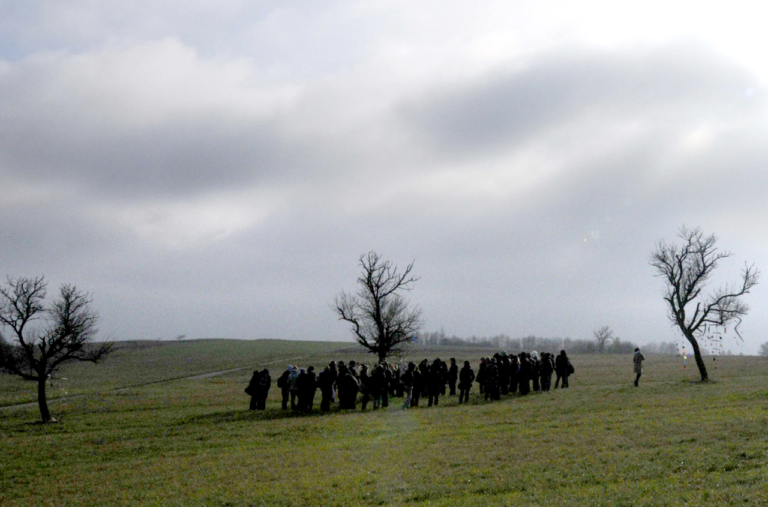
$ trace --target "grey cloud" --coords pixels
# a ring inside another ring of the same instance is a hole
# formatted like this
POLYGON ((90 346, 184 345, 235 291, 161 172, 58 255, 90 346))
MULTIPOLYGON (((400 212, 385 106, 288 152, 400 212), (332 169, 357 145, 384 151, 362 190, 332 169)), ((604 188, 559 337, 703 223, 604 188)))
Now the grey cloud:
POLYGON ((403 127, 431 143, 436 150, 450 157, 459 155, 474 156, 483 151, 506 150, 572 122, 646 118, 664 124, 706 120, 729 114, 745 100, 745 91, 757 81, 747 71, 703 48, 693 45, 676 45, 651 50, 597 54, 593 53, 552 54, 537 57, 520 68, 496 73, 462 83, 449 83, 442 89, 431 89, 420 96, 402 104, 399 113, 403 127))
MULTIPOLYGON (((37 188, 41 182, 62 181, 62 193, 14 206, 0 202, 0 253, 9 274, 48 274, 52 281, 71 281, 95 293, 105 329, 125 338, 204 336, 304 338, 349 338, 348 329, 337 321, 327 305, 338 291, 354 287, 357 256, 373 248, 400 265, 415 259, 420 280, 410 297, 424 308, 429 327, 463 335, 508 333, 589 337, 593 329, 608 323, 624 338, 641 342, 673 337, 647 257, 655 241, 685 222, 731 237, 732 227, 718 227, 717 219, 728 223, 730 210, 717 207, 723 201, 764 215, 765 161, 764 104, 760 88, 751 99, 741 93, 753 80, 747 72, 701 49, 674 47, 656 51, 605 54, 549 55, 517 71, 506 69, 466 83, 424 85, 424 93, 396 103, 395 119, 379 117, 386 105, 350 119, 336 112, 349 104, 379 100, 375 95, 345 102, 332 83, 308 84, 297 99, 264 115, 239 115, 230 104, 213 103, 209 109, 174 110, 160 123, 123 121, 120 108, 94 111, 101 103, 85 100, 82 113, 63 96, 49 103, 27 74, 3 91, 2 124, 0 171, 37 188), (193 207, 202 194, 262 185, 281 191, 281 205, 265 219, 225 234, 176 244, 162 241, 164 231, 144 237, 119 220, 115 208, 180 202, 193 207), (526 143, 538 144, 563 167, 522 194, 514 192, 515 182, 504 179, 506 166, 512 171, 517 150, 526 143), (446 193, 427 186, 441 180, 442 172, 490 178, 491 191, 451 187, 446 193), (712 121, 714 130, 701 146, 681 155, 679 143, 693 127, 712 121), (635 122, 639 127, 619 143, 603 135, 635 122), (493 168, 485 165, 487 153, 497 157, 493 168)), ((767 319, 758 307, 749 324, 763 328, 767 319)), ((345 81, 344 89, 366 94, 345 81)))
MULTIPOLYGON (((244 95, 261 93, 259 89, 245 90, 237 83, 232 83, 232 90, 220 89, 218 97, 204 96, 186 108, 166 104, 163 96, 153 98, 150 88, 121 97, 125 87, 111 75, 105 83, 96 83, 98 75, 89 82, 58 84, 78 63, 67 63, 66 55, 51 55, 46 62, 9 64, 0 76, 4 91, 0 98, 1 121, 0 126, 0 172, 30 181, 56 181, 81 187, 87 192, 120 198, 181 196, 252 185, 262 185, 319 177, 318 172, 345 165, 348 156, 343 147, 330 148, 327 133, 301 128, 304 113, 285 106, 277 113, 249 113, 245 103, 240 110, 236 99, 225 99, 230 92, 244 95), (109 90, 110 78, 114 84, 114 91, 109 90)), ((194 96, 197 83, 178 82, 179 92, 194 96)))

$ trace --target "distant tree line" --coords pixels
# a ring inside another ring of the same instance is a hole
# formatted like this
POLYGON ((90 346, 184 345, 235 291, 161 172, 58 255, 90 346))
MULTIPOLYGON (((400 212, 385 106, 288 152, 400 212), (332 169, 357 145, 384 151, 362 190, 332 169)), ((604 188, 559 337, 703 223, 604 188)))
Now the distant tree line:
MULTIPOLYGON (((468 337, 448 336, 443 330, 431 332, 422 332, 415 335, 416 346, 485 347, 491 347, 511 353, 534 350, 555 352, 561 350, 566 350, 570 354, 595 354, 600 353, 600 346, 596 340, 563 338, 557 337, 551 338, 539 337, 532 335, 520 338, 513 338, 504 334, 487 337, 472 336, 468 337)), ((618 337, 613 337, 610 341, 603 344, 601 353, 612 354, 630 354, 639 346, 630 341, 623 340, 618 337)), ((679 353, 677 345, 671 342, 645 344, 641 347, 644 353, 675 355, 679 353)))

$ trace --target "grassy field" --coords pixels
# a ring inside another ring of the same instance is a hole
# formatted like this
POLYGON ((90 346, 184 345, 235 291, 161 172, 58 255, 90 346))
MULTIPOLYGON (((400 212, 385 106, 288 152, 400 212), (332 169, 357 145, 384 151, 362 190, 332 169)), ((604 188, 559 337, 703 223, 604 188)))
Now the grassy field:
MULTIPOLYGON (((117 376, 114 386, 133 385, 137 387, 109 391, 82 381, 83 396, 55 401, 51 407, 60 424, 39 425, 35 408, 0 409, 0 506, 150 505, 233 506, 284 505, 692 505, 768 505, 768 359, 751 357, 724 357, 709 365, 714 383, 698 384, 694 370, 683 370, 680 358, 649 356, 640 388, 633 388, 631 356, 573 356, 576 372, 570 389, 486 403, 475 391, 469 405, 457 405, 457 397, 443 398, 439 407, 401 410, 399 398, 387 410, 346 412, 300 416, 279 410, 279 391, 273 386, 266 412, 249 412, 244 391, 250 369, 210 378, 141 385, 150 378, 144 369, 132 374, 120 365, 153 364, 186 374, 238 367, 245 359, 243 351, 228 343, 184 342, 124 351, 112 365, 113 376, 92 371, 95 378, 117 376), (181 350, 199 366, 186 368, 177 356, 181 350)), ((368 359, 357 351, 333 352, 340 344, 298 345, 294 342, 273 342, 246 358, 254 364, 298 356, 310 356, 287 362, 319 366, 332 359, 368 359)), ((454 357, 474 363, 489 350, 414 350, 413 358, 454 357)), ((276 379, 284 361, 268 366, 276 379)))
MULTIPOLYGON (((49 399, 81 394, 103 392, 130 386, 159 382, 222 370, 261 365, 271 367, 273 362, 291 358, 298 361, 305 357, 351 347, 353 343, 266 340, 245 341, 241 340, 219 340, 211 339, 168 342, 149 341, 115 342, 113 353, 97 365, 90 363, 72 363, 66 366, 53 381, 49 390, 49 399)), ((36 401, 36 383, 23 381, 16 377, 0 375, 0 406, 36 401)))

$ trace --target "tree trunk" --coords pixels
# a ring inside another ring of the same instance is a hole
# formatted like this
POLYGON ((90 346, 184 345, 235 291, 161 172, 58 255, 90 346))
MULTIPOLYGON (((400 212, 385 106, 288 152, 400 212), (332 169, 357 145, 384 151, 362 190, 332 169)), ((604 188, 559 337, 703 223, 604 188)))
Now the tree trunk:
POLYGON ((701 376, 701 381, 704 382, 709 380, 707 370, 703 359, 701 353, 699 345, 696 339, 691 332, 685 332, 685 335, 689 342, 691 343, 694 353, 695 360, 701 376))
POLYGON ((384 351, 383 351, 380 349, 378 353, 379 363, 380 364, 381 364, 386 361, 387 353, 384 351))
POLYGON ((43 424, 51 421, 51 416, 48 407, 46 395, 46 382, 47 378, 45 376, 41 376, 38 380, 38 404, 43 424))

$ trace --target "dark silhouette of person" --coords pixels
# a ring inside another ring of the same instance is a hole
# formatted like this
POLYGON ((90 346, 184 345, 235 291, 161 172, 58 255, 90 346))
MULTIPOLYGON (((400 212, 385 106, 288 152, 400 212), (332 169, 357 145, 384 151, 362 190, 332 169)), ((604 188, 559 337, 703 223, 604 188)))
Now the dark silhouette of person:
POLYGON ((509 357, 510 363, 510 378, 509 393, 512 394, 516 393, 518 389, 520 364, 517 355, 512 355, 509 357))
POLYGON ((352 373, 350 369, 345 366, 339 366, 339 373, 338 387, 339 395, 339 403, 341 409, 355 409, 357 396, 359 389, 359 383, 356 377, 352 373))
POLYGON ((428 360, 426 358, 422 360, 417 369, 419 371, 421 378, 419 394, 419 398, 424 397, 428 397, 429 393, 428 389, 429 387, 429 380, 430 376, 428 360))
POLYGON ((488 361, 486 361, 486 379, 485 400, 489 399, 493 401, 500 399, 499 375, 497 362, 496 358, 492 358, 488 361))
POLYGON ((359 378, 359 390, 362 395, 361 404, 361 410, 364 411, 367 409, 367 406, 372 397, 371 389, 372 385, 371 377, 368 370, 368 366, 362 363, 359 378))
POLYGON ((459 374, 459 388, 460 392, 459 397, 459 403, 467 403, 472 384, 475 379, 474 371, 471 369, 469 361, 465 361, 464 365, 459 374))
POLYGON ((550 391, 551 387, 551 383, 552 375, 554 371, 555 367, 553 356, 550 352, 542 352, 541 357, 541 387, 542 391, 550 391))
POLYGON ((330 407, 333 400, 333 396, 334 378, 331 372, 330 365, 324 368, 317 376, 317 385, 321 392, 321 411, 326 412, 330 410, 330 407))
POLYGON ((309 366, 306 370, 302 370, 297 379, 296 384, 298 396, 298 402, 299 410, 309 414, 313 406, 313 402, 316 390, 316 377, 313 366, 309 366))
POLYGON ((444 390, 445 382, 443 381, 442 362, 438 357, 428 369, 427 385, 428 393, 428 407, 439 404, 439 397, 443 388, 444 390))
POLYGON ((268 369, 265 368, 261 373, 257 390, 257 403, 256 410, 265 410, 266 403, 271 385, 272 380, 268 369))
POLYGON ((412 388, 412 394, 410 403, 410 407, 418 407, 419 401, 425 388, 425 380, 422 371, 423 369, 418 368, 414 368, 412 375, 413 379, 412 388))
MULTIPOLYGON (((393 373, 388 363, 385 361, 378 366, 381 366, 381 376, 382 374, 381 385, 380 406, 383 408, 387 408, 389 404, 389 400, 390 392, 393 390, 392 386, 393 380, 393 373)), ((373 408, 376 408, 375 404, 373 408)))
POLYGON ((282 373, 277 382, 277 387, 281 389, 282 399, 282 409, 287 411, 290 392, 290 381, 289 379, 294 366, 288 365, 287 369, 282 373))
POLYGON ((572 367, 565 350, 561 350, 555 361, 555 371, 556 375, 555 388, 557 390, 559 383, 562 388, 569 388, 569 383, 568 378, 572 367), (562 379, 562 383, 560 383, 562 379))
POLYGON ((637 387, 639 386, 639 381, 642 374, 642 363, 645 359, 639 348, 636 348, 634 352, 633 361, 634 366, 634 370, 636 377, 634 382, 634 386, 637 387))
POLYGON ((449 395, 452 396, 456 395, 456 384, 458 379, 459 373, 459 369, 456 362, 456 358, 450 358, 450 366, 448 370, 448 377, 449 395))
POLYGON ((499 386, 501 395, 505 395, 509 393, 510 375, 510 363, 506 351, 502 351, 496 358, 499 375, 499 386))
POLYGON ((401 398, 405 396, 405 386, 402 380, 403 375, 405 374, 408 368, 407 365, 401 365, 399 366, 393 365, 394 369, 393 376, 394 392, 394 396, 401 398))
POLYGON ((248 385, 245 390, 246 393, 249 394, 250 398, 249 410, 256 410, 258 407, 258 388, 261 377, 261 372, 258 370, 254 370, 248 385))
POLYGON ((476 377, 476 380, 478 384, 480 394, 484 394, 485 390, 486 378, 486 369, 487 361, 484 357, 480 359, 478 370, 476 377))
POLYGON ((540 358, 538 352, 532 351, 529 358, 531 365, 531 370, 530 377, 532 381, 533 386, 532 387, 533 391, 538 392, 541 390, 540 382, 541 372, 541 363, 540 358))
POLYGON ((373 406, 374 410, 388 406, 383 404, 387 398, 388 390, 387 385, 386 372, 389 369, 383 364, 377 365, 374 367, 370 377, 369 389, 373 402, 373 406))
POLYGON ((402 388, 404 400, 403 409, 407 409, 411 407, 412 400, 414 389, 414 374, 416 370, 416 366, 414 362, 409 362, 405 371, 400 376, 400 387, 402 388))
POLYGON ((527 395, 530 391, 531 365, 527 352, 521 352, 519 355, 519 363, 518 388, 521 395, 527 395))
POLYGON ((290 401, 291 409, 296 411, 300 411, 301 409, 299 402, 299 392, 298 379, 301 374, 305 371, 304 368, 294 367, 289 376, 289 385, 290 401))

